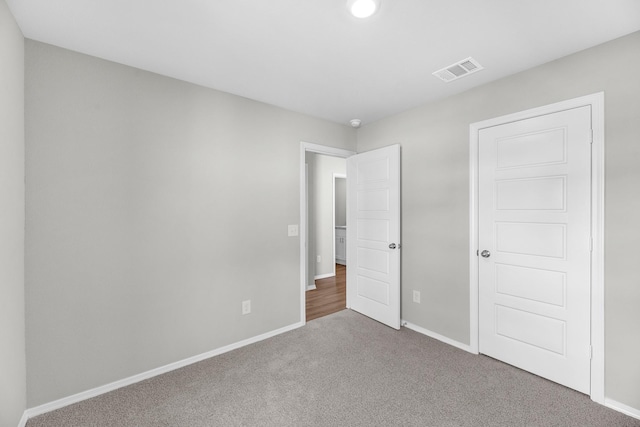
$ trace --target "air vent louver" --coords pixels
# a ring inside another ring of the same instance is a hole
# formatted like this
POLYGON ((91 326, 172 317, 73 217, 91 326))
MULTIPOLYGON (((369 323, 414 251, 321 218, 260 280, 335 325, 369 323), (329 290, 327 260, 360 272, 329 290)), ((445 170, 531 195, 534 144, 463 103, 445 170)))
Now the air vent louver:
POLYGON ((446 82, 449 82, 468 75, 483 69, 483 67, 476 61, 470 57, 465 59, 435 72, 432 74, 435 76, 446 82))

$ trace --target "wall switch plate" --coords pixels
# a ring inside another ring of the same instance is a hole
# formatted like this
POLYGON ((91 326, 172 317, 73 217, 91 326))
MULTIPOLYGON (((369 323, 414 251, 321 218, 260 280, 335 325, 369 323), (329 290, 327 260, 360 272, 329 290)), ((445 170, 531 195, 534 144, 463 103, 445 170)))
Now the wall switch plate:
POLYGON ((251 301, 249 300, 244 300, 246 301, 242 301, 242 315, 250 314, 251 312, 251 301))
POLYGON ((293 224, 295 225, 288 225, 288 235, 289 237, 293 237, 298 236, 299 233, 297 224, 293 224))
POLYGON ((413 302, 416 303, 420 303, 420 297, 421 299, 420 291, 413 290, 413 302))
POLYGON ((321 263, 321 257, 319 254, 317 257, 317 263, 321 263))

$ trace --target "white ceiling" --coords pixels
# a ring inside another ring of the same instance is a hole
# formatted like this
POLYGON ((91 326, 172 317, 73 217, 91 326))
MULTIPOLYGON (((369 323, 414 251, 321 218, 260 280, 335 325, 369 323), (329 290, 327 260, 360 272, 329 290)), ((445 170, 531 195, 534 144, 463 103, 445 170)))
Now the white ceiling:
MULTIPOLYGON (((379 12, 369 19, 360 20, 347 14, 346 0, 6 0, 26 37, 333 121, 347 124, 351 118, 361 118, 364 124, 439 98, 445 97, 630 33, 640 29, 640 0, 383 0, 379 12), (439 80, 430 73, 470 56, 486 69, 448 84, 439 80)), ((629 70, 622 75, 636 74, 638 70, 629 70)), ((612 72, 622 72, 612 64, 612 72)))

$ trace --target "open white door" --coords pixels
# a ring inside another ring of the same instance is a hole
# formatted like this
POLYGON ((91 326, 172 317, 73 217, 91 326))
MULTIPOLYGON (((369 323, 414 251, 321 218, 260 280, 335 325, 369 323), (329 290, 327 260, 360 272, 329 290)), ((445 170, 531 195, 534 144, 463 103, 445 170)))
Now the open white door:
POLYGON ((400 329, 400 145, 386 147, 352 156, 347 161, 347 307, 361 313, 395 329, 400 329))

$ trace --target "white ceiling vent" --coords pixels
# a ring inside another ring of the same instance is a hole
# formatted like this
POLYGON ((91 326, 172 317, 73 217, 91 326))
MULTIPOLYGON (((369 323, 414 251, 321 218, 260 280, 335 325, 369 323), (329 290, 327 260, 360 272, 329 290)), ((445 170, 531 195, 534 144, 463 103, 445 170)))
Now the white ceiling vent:
POLYGON ((470 57, 456 63, 446 67, 431 74, 437 77, 446 82, 449 82, 468 75, 478 71, 482 70, 483 68, 477 61, 470 57))

